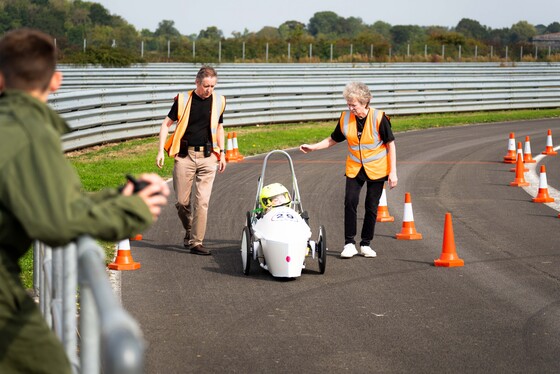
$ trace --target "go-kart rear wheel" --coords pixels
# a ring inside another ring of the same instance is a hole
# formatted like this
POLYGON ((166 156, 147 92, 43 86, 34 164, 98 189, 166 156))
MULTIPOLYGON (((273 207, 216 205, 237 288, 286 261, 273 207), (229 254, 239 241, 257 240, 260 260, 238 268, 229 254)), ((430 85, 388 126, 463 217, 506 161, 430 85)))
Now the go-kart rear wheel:
POLYGON ((252 244, 251 238, 250 231, 248 227, 244 227, 241 240, 241 252, 243 271, 244 275, 249 275, 250 267, 253 255, 252 244))
POLYGON ((319 269, 321 274, 324 274, 326 269, 327 254, 327 250, 326 231, 323 225, 320 225, 319 230, 318 238, 316 244, 316 249, 318 256, 319 269))

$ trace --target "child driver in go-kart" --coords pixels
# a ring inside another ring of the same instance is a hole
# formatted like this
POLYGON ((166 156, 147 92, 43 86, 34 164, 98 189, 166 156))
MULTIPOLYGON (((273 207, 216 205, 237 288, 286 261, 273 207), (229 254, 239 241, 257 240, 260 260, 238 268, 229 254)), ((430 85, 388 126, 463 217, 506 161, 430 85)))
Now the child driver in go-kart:
POLYGON ((261 189, 260 200, 262 208, 262 214, 265 214, 273 208, 283 206, 288 206, 291 201, 290 195, 288 191, 282 184, 278 183, 274 183, 265 186, 261 189))

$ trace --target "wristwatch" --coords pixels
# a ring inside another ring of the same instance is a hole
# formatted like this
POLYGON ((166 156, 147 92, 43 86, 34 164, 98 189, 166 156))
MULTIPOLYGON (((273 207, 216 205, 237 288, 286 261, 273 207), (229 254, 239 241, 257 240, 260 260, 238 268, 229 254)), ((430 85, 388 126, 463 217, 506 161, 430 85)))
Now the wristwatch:
POLYGON ((220 153, 224 153, 225 155, 226 152, 223 148, 222 150, 221 148, 220 153))

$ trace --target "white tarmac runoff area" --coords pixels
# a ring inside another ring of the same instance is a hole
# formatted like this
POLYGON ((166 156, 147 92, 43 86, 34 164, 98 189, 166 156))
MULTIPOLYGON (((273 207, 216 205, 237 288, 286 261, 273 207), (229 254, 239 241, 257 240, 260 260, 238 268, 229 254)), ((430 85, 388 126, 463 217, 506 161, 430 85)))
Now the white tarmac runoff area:
MULTIPOLYGON (((533 198, 537 196, 540 185, 540 167, 537 166, 546 158, 550 156, 540 154, 532 158, 537 162, 525 164, 528 170, 525 174, 525 180, 531 185, 523 188, 527 193, 533 197, 533 198)), ((547 182, 547 186, 549 193, 550 197, 555 198, 554 202, 548 203, 543 203, 559 212, 560 214, 560 191, 552 187, 547 182)), ((556 151, 560 150, 560 145, 553 148, 556 151)), ((548 172, 547 174, 547 181, 548 179, 548 172)), ((553 157, 559 157, 557 156, 551 156, 553 157)))

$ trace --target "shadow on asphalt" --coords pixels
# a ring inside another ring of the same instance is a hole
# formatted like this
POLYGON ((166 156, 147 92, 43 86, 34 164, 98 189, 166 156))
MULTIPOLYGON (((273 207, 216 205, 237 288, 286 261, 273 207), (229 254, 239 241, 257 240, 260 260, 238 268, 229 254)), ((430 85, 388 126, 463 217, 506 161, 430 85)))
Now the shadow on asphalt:
POLYGON ((400 259, 396 258, 395 261, 405 262, 412 263, 422 264, 427 265, 434 266, 434 265, 433 261, 420 261, 416 260, 400 259))

